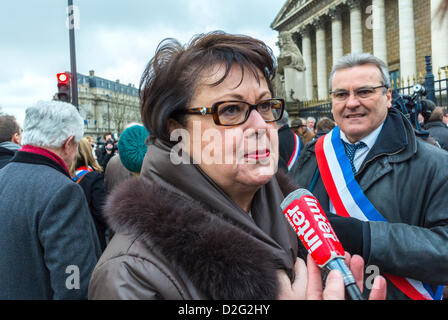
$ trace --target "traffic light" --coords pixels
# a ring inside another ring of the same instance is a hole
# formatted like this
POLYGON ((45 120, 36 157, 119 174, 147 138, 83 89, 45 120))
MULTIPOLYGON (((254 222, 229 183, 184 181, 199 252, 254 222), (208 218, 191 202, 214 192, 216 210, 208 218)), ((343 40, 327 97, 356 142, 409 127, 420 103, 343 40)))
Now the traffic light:
POLYGON ((66 72, 62 73, 60 73, 56 74, 58 82, 57 87, 58 85, 58 91, 57 96, 60 101, 69 102, 70 104, 71 100, 71 96, 70 79, 70 73, 66 72))

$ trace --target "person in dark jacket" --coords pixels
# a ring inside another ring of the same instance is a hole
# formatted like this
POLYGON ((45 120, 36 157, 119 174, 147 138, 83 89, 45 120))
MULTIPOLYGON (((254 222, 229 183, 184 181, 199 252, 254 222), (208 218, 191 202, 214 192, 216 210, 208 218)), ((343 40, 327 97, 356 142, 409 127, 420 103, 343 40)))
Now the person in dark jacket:
POLYGON ((22 140, 23 146, 8 164, 0 170, 0 299, 87 299, 87 287, 94 267, 101 253, 98 239, 82 188, 72 181, 68 169, 76 154, 79 142, 83 134, 84 122, 76 108, 72 104, 56 101, 41 101, 26 110, 22 140))
POLYGON ((372 270, 385 274, 388 281, 388 299, 440 299, 443 285, 448 284, 448 186, 448 172, 446 168, 448 161, 448 153, 417 138, 410 123, 398 109, 391 107, 391 94, 389 73, 384 62, 368 53, 343 56, 334 66, 330 78, 333 116, 337 125, 330 133, 311 143, 303 150, 297 164, 290 172, 297 183, 310 189, 318 199, 324 209, 334 214, 327 214, 345 250, 353 254, 362 255, 372 270))
POLYGON ((429 118, 425 126, 425 128, 429 133, 432 137, 434 137, 439 144, 441 148, 448 151, 448 126, 447 128, 448 120, 448 109, 440 107, 436 107, 429 118))
POLYGON ((302 145, 301 141, 297 134, 289 127, 288 122, 288 114, 285 109, 283 116, 277 123, 278 127, 279 147, 279 168, 287 172, 290 170, 299 156, 302 145))
POLYGON ((5 115, 0 117, 0 169, 6 165, 11 159, 15 155, 16 151, 20 148, 22 131, 14 116, 5 115))
POLYGON ((316 133, 312 141, 314 141, 331 131, 336 125, 334 121, 327 117, 321 117, 316 124, 316 133))
POLYGON ((86 197, 90 212, 94 221, 102 249, 104 251, 106 244, 106 235, 108 231, 108 228, 102 212, 105 199, 105 189, 103 169, 101 167, 94 158, 90 141, 84 137, 80 141, 75 159, 72 163, 70 170, 73 180, 82 187, 86 197))
POLYGON ((146 154, 148 146, 149 140, 149 134, 147 130, 143 125, 139 124, 132 124, 125 129, 121 134, 118 146, 120 160, 125 168, 131 172, 132 172, 134 176, 139 176, 142 168, 143 160, 146 154))
POLYGON ((291 126, 293 130, 299 137, 300 138, 303 145, 304 146, 310 142, 313 138, 315 136, 314 132, 312 132, 307 128, 305 120, 301 118, 300 118, 293 120, 291 126))
POLYGON ((149 137, 148 138, 149 133, 143 125, 138 123, 130 123, 121 134, 118 146, 119 154, 112 157, 107 166, 105 173, 105 180, 106 193, 109 194, 112 190, 115 187, 122 182, 130 178, 137 178, 140 174, 142 163, 147 150, 149 137))
POLYGON ((105 170, 111 158, 115 155, 117 150, 115 144, 114 140, 111 138, 105 141, 105 145, 99 148, 97 157, 99 165, 105 170))

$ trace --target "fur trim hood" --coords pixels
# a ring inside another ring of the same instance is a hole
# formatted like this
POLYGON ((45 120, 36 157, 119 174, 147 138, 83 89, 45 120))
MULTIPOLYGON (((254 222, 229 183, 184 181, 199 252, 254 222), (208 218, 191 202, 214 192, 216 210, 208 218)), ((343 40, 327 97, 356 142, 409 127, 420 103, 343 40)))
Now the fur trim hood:
POLYGON ((174 269, 181 268, 199 290, 212 299, 274 299, 278 292, 276 271, 280 267, 275 256, 246 230, 228 221, 218 212, 212 212, 199 202, 188 200, 153 183, 149 183, 142 179, 130 179, 115 188, 108 200, 105 209, 109 224, 115 232, 133 234, 140 237, 146 246, 152 250, 156 249, 172 264, 174 269))

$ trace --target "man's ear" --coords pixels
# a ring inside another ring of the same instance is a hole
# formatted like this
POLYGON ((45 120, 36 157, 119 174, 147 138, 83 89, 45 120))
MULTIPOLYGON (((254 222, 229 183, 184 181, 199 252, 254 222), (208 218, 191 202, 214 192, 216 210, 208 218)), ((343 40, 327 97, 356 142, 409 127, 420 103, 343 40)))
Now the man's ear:
POLYGON ((387 88, 386 95, 387 103, 387 107, 388 109, 392 107, 392 90, 391 88, 387 88))
POLYGON ((74 136, 71 136, 64 142, 62 147, 63 147, 64 152, 68 151, 74 142, 74 136))
POLYGON ((21 135, 18 133, 14 133, 14 135, 12 137, 11 142, 12 142, 18 145, 21 145, 21 135))

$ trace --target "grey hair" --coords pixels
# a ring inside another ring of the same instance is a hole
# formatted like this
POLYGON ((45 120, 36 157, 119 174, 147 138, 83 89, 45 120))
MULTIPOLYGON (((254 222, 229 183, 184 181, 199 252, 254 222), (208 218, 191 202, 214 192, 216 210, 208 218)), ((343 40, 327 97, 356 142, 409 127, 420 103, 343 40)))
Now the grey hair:
POLYGON ((310 118, 309 116, 306 120, 307 122, 311 120, 315 122, 316 122, 316 119, 315 118, 310 116, 310 118))
POLYGON ((52 147, 59 148, 70 136, 74 136, 74 141, 79 143, 84 133, 84 121, 75 107, 71 104, 59 101, 38 101, 35 105, 26 109, 23 129, 22 144, 28 144, 43 147, 52 147))
POLYGON ((389 71, 387 66, 385 62, 369 53, 352 53, 344 56, 339 59, 333 67, 329 79, 329 87, 330 93, 332 90, 332 83, 334 76, 335 72, 339 70, 344 69, 370 64, 378 67, 381 73, 381 82, 386 88, 383 88, 384 92, 388 88, 391 88, 391 84, 390 80, 389 71))

